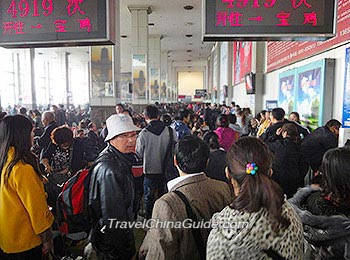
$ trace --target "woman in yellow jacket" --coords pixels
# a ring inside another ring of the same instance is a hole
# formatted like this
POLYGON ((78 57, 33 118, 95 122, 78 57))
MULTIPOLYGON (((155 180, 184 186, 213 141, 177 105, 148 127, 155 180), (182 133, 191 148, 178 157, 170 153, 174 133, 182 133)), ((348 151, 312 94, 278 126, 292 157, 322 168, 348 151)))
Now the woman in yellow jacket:
POLYGON ((53 245, 51 227, 54 219, 47 205, 42 178, 38 166, 36 158, 30 151, 33 138, 32 125, 28 118, 21 115, 6 116, 0 123, 0 170, 1 172, 0 181, 0 259, 41 259, 42 253, 46 254, 51 250, 53 245))

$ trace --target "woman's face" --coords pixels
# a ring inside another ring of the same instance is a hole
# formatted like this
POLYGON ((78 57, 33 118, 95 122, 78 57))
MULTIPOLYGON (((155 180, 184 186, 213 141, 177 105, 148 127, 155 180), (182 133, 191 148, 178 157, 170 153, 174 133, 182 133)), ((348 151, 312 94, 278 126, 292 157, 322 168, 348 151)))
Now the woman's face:
POLYGON ((60 147, 61 149, 66 150, 70 147, 70 144, 67 142, 60 145, 60 147))

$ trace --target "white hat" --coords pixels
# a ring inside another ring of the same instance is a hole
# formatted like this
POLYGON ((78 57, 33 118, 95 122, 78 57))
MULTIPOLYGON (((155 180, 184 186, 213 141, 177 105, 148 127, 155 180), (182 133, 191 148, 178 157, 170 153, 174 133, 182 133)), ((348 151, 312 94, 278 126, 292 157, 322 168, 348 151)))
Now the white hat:
POLYGON ((125 133, 135 131, 140 131, 141 129, 135 126, 130 116, 125 114, 112 114, 106 121, 106 122, 108 133, 107 137, 105 138, 105 142, 106 142, 112 139, 116 136, 125 133))

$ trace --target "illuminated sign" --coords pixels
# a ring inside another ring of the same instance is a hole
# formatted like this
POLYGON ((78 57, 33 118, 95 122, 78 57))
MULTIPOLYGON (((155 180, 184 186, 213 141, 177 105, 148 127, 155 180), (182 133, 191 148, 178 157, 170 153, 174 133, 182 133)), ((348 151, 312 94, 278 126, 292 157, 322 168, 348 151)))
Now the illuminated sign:
POLYGON ((203 40, 208 41, 247 40, 312 40, 323 40, 335 36, 336 14, 337 0, 203 0, 203 40))
POLYGON ((0 42, 0 46, 9 47, 32 47, 79 45, 113 44, 114 40, 114 12, 115 14, 114 0, 1 0, 0 23, 1 23, 0 42))

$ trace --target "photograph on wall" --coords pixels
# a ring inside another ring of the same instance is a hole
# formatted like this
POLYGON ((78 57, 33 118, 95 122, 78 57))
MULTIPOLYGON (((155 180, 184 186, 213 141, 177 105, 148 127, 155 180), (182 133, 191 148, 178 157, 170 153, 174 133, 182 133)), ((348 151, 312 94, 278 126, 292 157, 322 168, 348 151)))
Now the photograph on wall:
POLYGON ((322 63, 317 62, 312 64, 299 68, 297 77, 298 81, 297 94, 297 110, 303 120, 311 129, 315 129, 322 124, 321 116, 323 111, 322 107, 323 103, 322 96, 323 86, 322 73, 324 73, 322 63))
POLYGON ((294 111, 295 107, 295 100, 294 96, 295 84, 295 70, 291 70, 281 73, 279 76, 279 91, 278 102, 278 106, 284 109, 286 113, 287 114, 288 114, 294 111))
POLYGON ((235 85, 244 82, 246 74, 252 71, 252 42, 242 42, 236 41, 238 42, 233 42, 233 85, 235 85))
POLYGON ((133 54, 132 57, 132 75, 133 79, 132 84, 133 82, 133 97, 136 99, 145 99, 146 97, 147 76, 147 64, 146 55, 144 54, 133 54))
POLYGON ((121 73, 121 94, 121 96, 120 97, 122 101, 131 101, 132 97, 132 73, 130 72, 121 73))
POLYGON ((165 99, 166 98, 167 86, 167 74, 165 73, 164 72, 161 76, 161 82, 160 93, 160 97, 161 99, 165 99))
POLYGON ((345 72, 344 87, 343 106, 342 127, 345 128, 350 128, 350 48, 347 48, 346 50, 345 63, 345 72))
POLYGON ((112 46, 92 46, 91 49, 91 73, 92 93, 92 97, 114 97, 113 76, 113 58, 112 60, 113 55, 113 51, 112 46))
POLYGON ((160 90, 160 84, 159 86, 160 80, 160 70, 157 68, 151 68, 150 71, 150 84, 151 96, 151 100, 159 100, 160 90))

